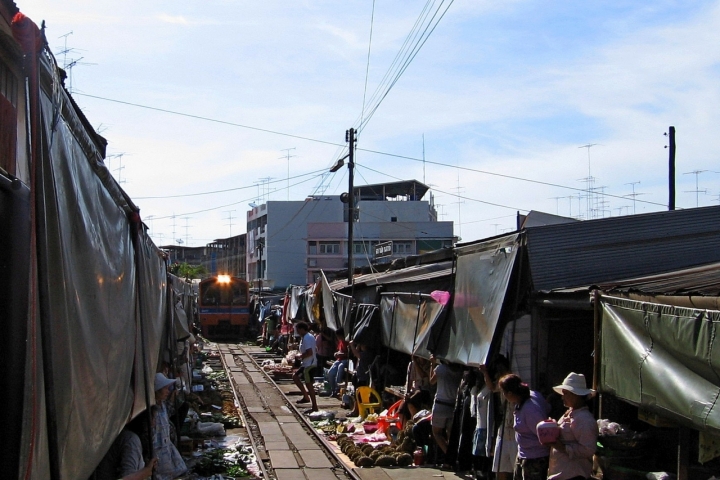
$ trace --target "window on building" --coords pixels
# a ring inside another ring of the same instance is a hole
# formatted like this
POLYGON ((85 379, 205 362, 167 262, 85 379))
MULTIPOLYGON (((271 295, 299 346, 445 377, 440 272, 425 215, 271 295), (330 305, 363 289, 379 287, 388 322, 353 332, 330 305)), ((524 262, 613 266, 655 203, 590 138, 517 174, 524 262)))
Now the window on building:
POLYGON ((319 254, 340 254, 340 242, 319 242, 319 254))
POLYGON ((353 242, 353 253, 359 255, 365 255, 374 256, 374 247, 379 242, 375 241, 367 241, 363 242, 353 242))
POLYGON ((316 255, 317 253, 317 242, 313 241, 309 241, 311 242, 308 242, 308 254, 311 255, 316 255))
POLYGON ((413 253, 412 250, 412 243, 410 242, 393 242, 393 253, 396 254, 409 254, 413 253))
POLYGON ((308 267, 317 267, 317 259, 308 259, 308 267))

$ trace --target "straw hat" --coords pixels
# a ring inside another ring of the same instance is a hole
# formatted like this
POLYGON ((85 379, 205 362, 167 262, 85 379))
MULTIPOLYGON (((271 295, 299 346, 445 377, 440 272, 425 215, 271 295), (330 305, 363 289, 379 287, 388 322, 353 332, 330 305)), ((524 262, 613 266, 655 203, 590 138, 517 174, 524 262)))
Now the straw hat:
POLYGON ((562 384, 557 386, 553 387, 554 391, 560 394, 565 390, 580 396, 587 396, 595 393, 595 390, 587 388, 586 383, 585 375, 572 372, 564 379, 562 384))

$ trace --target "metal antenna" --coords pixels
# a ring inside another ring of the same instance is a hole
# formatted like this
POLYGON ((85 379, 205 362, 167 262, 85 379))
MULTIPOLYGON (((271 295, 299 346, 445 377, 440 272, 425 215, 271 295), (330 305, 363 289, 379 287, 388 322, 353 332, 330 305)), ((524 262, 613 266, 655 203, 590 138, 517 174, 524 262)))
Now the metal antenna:
POLYGON ((636 181, 636 182, 625 183, 625 185, 631 185, 632 189, 632 193, 630 194, 624 195, 632 198, 633 204, 633 214, 636 214, 636 197, 640 195, 644 195, 644 193, 636 193, 635 190, 635 185, 641 183, 640 181, 636 181))
POLYGON ((118 164, 119 166, 112 171, 118 172, 117 173, 118 184, 127 183, 125 182, 127 181, 122 179, 122 171, 125 167, 122 164, 122 159, 125 154, 126 153, 122 152, 121 153, 109 155, 106 157, 109 159, 113 159, 117 158, 119 162, 118 164))
POLYGON ((457 187, 453 189, 457 191, 457 195, 458 201, 453 203, 458 203, 458 238, 462 239, 461 228, 461 204, 466 202, 460 199, 460 195, 463 190, 460 186, 460 178, 459 171, 458 169, 457 178, 457 187))
POLYGON ((690 174, 694 174, 696 178, 696 189, 691 191, 686 191, 686 193, 695 193, 696 195, 696 207, 700 206, 699 205, 699 193, 703 193, 707 194, 707 189, 701 190, 700 191, 698 183, 699 179, 699 176, 701 173, 708 172, 708 170, 695 170, 693 171, 684 173, 685 175, 690 174))
POLYGON ((550 197, 550 199, 555 199, 556 201, 556 215, 559 215, 559 199, 566 198, 564 197, 550 197))
POLYGON ((230 237, 232 237, 232 228, 233 224, 232 219, 232 212, 237 211, 235 210, 230 210, 228 211, 224 211, 224 213, 227 213, 229 222, 229 223, 225 225, 229 225, 230 231, 230 237))
POLYGON ((185 231, 185 244, 187 247, 188 243, 188 239, 189 235, 188 234, 188 229, 191 227, 188 225, 188 221, 191 217, 185 216, 187 217, 182 217, 185 221, 185 227, 184 225, 185 231))
POLYGON ((286 152, 286 156, 280 157, 280 159, 286 158, 287 160, 287 199, 289 202, 290 198, 290 181, 289 183, 290 177, 290 158, 296 157, 298 155, 290 155, 290 151, 297 149, 294 147, 290 148, 280 150, 286 152))
POLYGON ((587 148, 588 164, 588 176, 584 180, 587 184, 587 219, 593 218, 593 193, 594 179, 591 173, 590 148, 600 144, 586 144, 577 148, 587 148))
POLYGON ((73 34, 73 31, 71 31, 67 33, 58 37, 59 38, 63 38, 64 40, 64 45, 63 49, 57 52, 56 51, 56 55, 63 55, 63 69, 66 69, 67 63, 67 53, 75 49, 69 48, 67 46, 67 38, 68 36, 73 34))

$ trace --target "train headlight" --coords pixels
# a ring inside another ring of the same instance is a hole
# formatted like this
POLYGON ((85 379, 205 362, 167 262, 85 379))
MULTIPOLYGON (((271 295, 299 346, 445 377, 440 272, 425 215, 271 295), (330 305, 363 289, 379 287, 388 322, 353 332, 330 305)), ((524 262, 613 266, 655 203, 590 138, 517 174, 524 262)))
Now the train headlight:
POLYGON ((217 282, 226 284, 230 283, 231 277, 228 275, 218 275, 217 278, 217 282))

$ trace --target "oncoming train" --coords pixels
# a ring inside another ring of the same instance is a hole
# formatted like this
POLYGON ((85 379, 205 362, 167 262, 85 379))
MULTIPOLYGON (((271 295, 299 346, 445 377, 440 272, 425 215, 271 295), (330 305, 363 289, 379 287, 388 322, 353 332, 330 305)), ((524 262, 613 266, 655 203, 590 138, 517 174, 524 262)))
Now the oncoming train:
POLYGON ((202 335, 207 338, 238 337, 245 334, 249 323, 250 312, 249 305, 250 298, 248 283, 243 279, 227 275, 219 275, 201 281, 199 285, 198 308, 199 319, 202 335))

